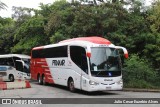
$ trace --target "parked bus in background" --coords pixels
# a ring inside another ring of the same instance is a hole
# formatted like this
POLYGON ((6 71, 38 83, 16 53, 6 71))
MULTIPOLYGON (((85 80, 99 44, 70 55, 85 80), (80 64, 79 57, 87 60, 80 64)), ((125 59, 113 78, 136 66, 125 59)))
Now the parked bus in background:
POLYGON ((33 48, 31 54, 31 78, 34 80, 38 80, 39 84, 43 84, 50 83, 62 85, 68 87, 70 91, 74 92, 76 88, 77 89, 84 90, 89 92, 93 91, 116 90, 122 90, 123 86, 122 73, 122 66, 119 51, 117 50, 121 50, 124 52, 124 56, 128 59, 128 54, 127 50, 123 47, 119 46, 116 46, 109 41, 109 40, 99 37, 79 37, 81 38, 76 38, 62 41, 56 44, 54 44, 43 46, 33 48))
POLYGON ((6 54, 4 55, 0 55, 0 80, 3 81, 14 81, 16 79, 22 79, 22 80, 26 79, 30 79, 30 56, 26 55, 18 54, 6 54))

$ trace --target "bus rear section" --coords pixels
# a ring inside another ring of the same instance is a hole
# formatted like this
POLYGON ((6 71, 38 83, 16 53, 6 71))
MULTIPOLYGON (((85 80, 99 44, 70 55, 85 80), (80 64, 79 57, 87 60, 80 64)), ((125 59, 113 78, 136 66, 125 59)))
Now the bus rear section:
POLYGON ((54 83, 53 80, 51 73, 45 58, 32 58, 31 61, 31 65, 30 69, 31 73, 31 79, 35 80, 39 80, 38 81, 39 84, 54 83))
POLYGON ((40 84, 51 83, 62 85, 68 87, 70 91, 74 92, 76 88, 77 89, 84 90, 90 92, 94 91, 115 90, 120 90, 123 88, 122 71, 122 67, 121 60, 119 52, 119 50, 123 50, 124 54, 126 58, 128 57, 128 53, 126 49, 125 48, 120 46, 116 46, 109 41, 103 38, 97 37, 85 37, 81 38, 76 38, 63 41, 59 42, 61 43, 54 44, 38 47, 33 48, 31 54, 32 54, 31 61, 31 78, 38 81, 40 84))
POLYGON ((38 80, 39 84, 54 83, 55 83, 54 81, 57 80, 56 83, 59 80, 56 79, 58 74, 57 71, 59 71, 59 69, 64 69, 61 67, 65 67, 64 65, 67 59, 68 54, 67 53, 67 46, 60 46, 56 47, 51 47, 43 48, 45 47, 38 48, 40 47, 32 49, 32 51, 31 56, 32 54, 31 63, 31 78, 34 80, 38 80), (52 77, 54 76, 55 78, 52 77))

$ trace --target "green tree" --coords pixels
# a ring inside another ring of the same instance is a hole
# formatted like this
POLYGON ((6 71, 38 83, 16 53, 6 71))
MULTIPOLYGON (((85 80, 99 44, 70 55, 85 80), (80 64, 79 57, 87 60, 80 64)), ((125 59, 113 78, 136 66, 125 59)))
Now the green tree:
POLYGON ((31 18, 32 16, 32 14, 31 14, 34 10, 35 9, 21 7, 17 7, 13 6, 12 9, 12 10, 14 13, 12 15, 12 19, 16 20, 16 27, 18 27, 27 20, 31 18))
POLYGON ((124 69, 123 74, 124 83, 125 87, 136 88, 155 88, 157 81, 156 70, 155 72, 148 61, 138 57, 137 55, 131 55, 129 59, 127 60, 126 61, 124 69))
POLYGON ((0 51, 1 49, 0 54, 3 54, 11 52, 10 51, 10 47, 12 47, 14 45, 13 36, 15 28, 14 25, 14 21, 10 18, 1 18, 0 16, 0 51))
POLYGON ((21 24, 21 26, 16 31, 16 32, 14 36, 14 40, 19 42, 14 46, 13 47, 11 51, 14 53, 21 53, 30 54, 30 52, 33 47, 43 45, 48 44, 49 39, 47 37, 44 32, 44 19, 40 17, 34 17, 21 24))
POLYGON ((151 33, 151 35, 149 39, 150 39, 150 43, 146 45, 146 49, 143 51, 145 52, 147 57, 150 57, 157 70, 159 70, 159 75, 160 73, 160 1, 158 0, 152 5, 152 6, 150 10, 148 10, 148 14, 149 14, 147 18, 148 20, 151 33))

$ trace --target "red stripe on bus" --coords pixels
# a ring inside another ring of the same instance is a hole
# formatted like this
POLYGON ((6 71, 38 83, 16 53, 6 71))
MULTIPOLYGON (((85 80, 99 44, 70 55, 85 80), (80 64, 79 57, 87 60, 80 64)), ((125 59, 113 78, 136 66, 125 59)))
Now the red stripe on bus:
POLYGON ((45 58, 35 58, 37 59, 32 59, 33 64, 32 62, 31 65, 32 63, 31 67, 32 65, 31 69, 32 73, 31 71, 32 76, 33 74, 35 75, 31 77, 35 79, 37 77, 38 73, 39 73, 41 77, 43 73, 45 76, 45 81, 49 83, 54 83, 54 81, 50 70, 46 60, 45 58))

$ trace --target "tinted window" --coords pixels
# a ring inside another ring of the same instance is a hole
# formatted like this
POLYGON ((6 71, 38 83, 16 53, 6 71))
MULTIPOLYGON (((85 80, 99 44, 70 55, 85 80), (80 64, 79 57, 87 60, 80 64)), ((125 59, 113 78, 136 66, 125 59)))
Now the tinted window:
POLYGON ((73 62, 83 70, 84 72, 88 73, 88 69, 87 60, 85 48, 77 46, 71 46, 70 49, 70 56, 73 62))
POLYGON ((3 65, 14 66, 14 63, 12 57, 8 57, 10 58, 0 58, 0 65, 3 65))
POLYGON ((16 61, 15 63, 16 67, 16 70, 23 72, 23 66, 22 62, 20 62, 16 61))
POLYGON ((59 46, 61 47, 56 47, 43 49, 39 50, 33 50, 32 53, 32 58, 50 58, 63 57, 67 57, 68 56, 67 53, 67 46, 59 46))

